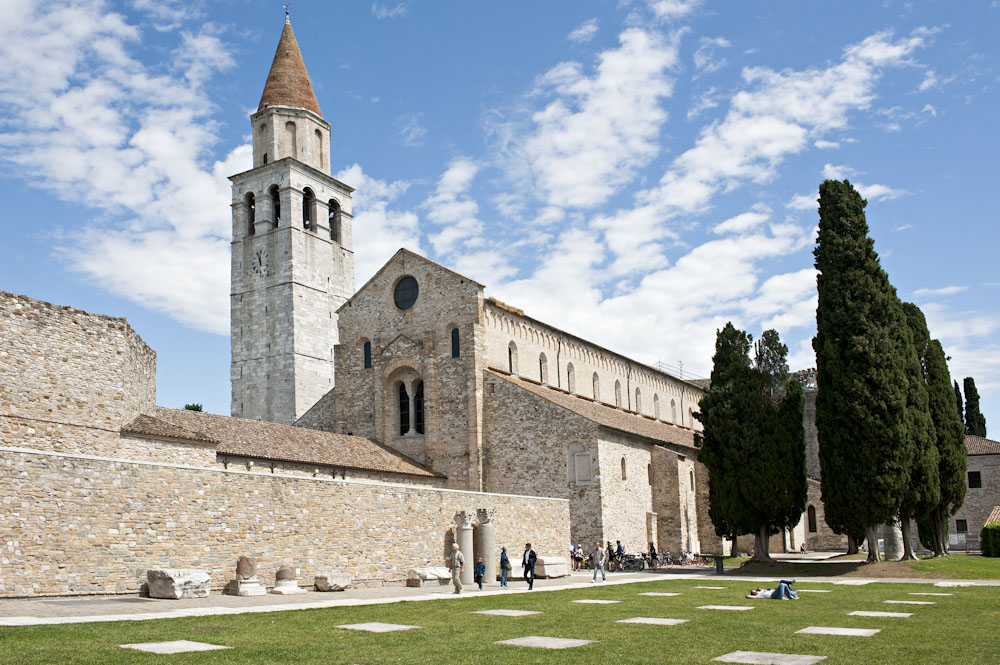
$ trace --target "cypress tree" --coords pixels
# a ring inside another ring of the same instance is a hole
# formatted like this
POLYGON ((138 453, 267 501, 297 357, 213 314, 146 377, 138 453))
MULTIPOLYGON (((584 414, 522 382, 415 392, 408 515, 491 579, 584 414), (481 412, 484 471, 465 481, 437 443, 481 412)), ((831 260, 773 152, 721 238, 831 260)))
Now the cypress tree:
POLYGON ((881 560, 877 543, 877 526, 897 518, 912 459, 909 443, 906 410, 907 379, 902 355, 907 327, 900 302, 879 263, 864 214, 865 202, 848 181, 827 180, 820 185, 818 243, 814 251, 818 291, 817 334, 812 343, 817 357, 817 384, 816 420, 822 476, 821 486, 827 524, 836 532, 856 536, 867 534, 869 541, 869 561, 881 560))
MULTIPOLYGON (((940 494, 938 502, 926 516, 925 523, 929 525, 930 546, 936 555, 948 554, 948 537, 949 517, 957 511, 964 501, 966 490, 966 460, 963 423, 959 413, 952 406, 952 396, 949 387, 951 380, 943 348, 939 341, 931 339, 928 345, 925 363, 929 407, 935 430, 935 441, 938 453, 938 469, 940 494)), ((955 381, 954 388, 958 391, 958 385, 955 381)))
POLYGON ((959 419, 963 425, 963 433, 964 431, 964 416, 963 397, 957 379, 954 382, 954 387, 955 397, 959 419))
POLYGON ((965 377, 963 385, 966 399, 965 404, 965 433, 986 438, 986 425, 985 416, 981 413, 979 404, 980 399, 973 377, 965 377))
POLYGON ((766 331, 757 348, 758 366, 751 366, 749 353, 753 337, 729 324, 718 332, 710 387, 702 397, 698 417, 704 427, 698 438, 699 451, 698 458, 706 466, 709 476, 709 514, 718 535, 730 538, 747 533, 755 534, 755 559, 769 560, 768 537, 782 528, 794 526, 801 518, 806 499, 805 452, 802 419, 804 400, 799 383, 788 378, 787 350, 774 331, 766 331))
POLYGON ((907 427, 909 448, 912 459, 909 470, 910 476, 903 492, 899 518, 902 530, 904 549, 903 560, 916 560, 911 544, 911 521, 928 513, 940 502, 939 469, 939 456, 936 444, 936 434, 930 411, 925 369, 930 342, 925 316, 914 303, 902 303, 908 329, 905 336, 904 361, 908 385, 907 394, 907 427))

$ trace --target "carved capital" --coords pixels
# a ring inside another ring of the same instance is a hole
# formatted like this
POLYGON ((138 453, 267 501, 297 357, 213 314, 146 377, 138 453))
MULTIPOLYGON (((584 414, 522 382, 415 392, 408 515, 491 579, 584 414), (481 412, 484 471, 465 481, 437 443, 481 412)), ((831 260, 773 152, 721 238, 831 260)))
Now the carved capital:
POLYGON ((480 508, 476 511, 479 524, 484 525, 492 522, 496 519, 497 509, 495 508, 480 508))
POLYGON ((456 512, 454 519, 458 529, 471 529, 474 515, 471 511, 463 511, 465 510, 456 512))

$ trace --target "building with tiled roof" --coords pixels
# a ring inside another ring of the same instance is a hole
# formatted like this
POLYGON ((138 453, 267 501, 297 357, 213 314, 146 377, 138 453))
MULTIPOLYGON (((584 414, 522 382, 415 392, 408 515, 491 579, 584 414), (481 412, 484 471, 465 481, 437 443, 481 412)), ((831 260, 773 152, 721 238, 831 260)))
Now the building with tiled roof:
POLYGON ((975 550, 979 548, 979 537, 982 527, 998 518, 997 507, 1000 503, 1000 442, 983 437, 967 434, 965 438, 966 456, 966 477, 967 489, 963 504, 951 519, 950 530, 952 546, 958 549, 968 549, 975 550))

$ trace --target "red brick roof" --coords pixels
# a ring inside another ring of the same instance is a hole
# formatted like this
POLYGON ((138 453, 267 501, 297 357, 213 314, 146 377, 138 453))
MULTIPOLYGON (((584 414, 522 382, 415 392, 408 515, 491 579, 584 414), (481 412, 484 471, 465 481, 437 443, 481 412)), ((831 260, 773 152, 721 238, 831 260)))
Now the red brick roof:
POLYGON ((286 22, 282 32, 259 105, 258 112, 270 106, 287 106, 309 110, 323 117, 312 86, 296 39, 290 24, 286 22))
POLYGON ((692 430, 658 420, 583 397, 553 387, 542 385, 490 369, 492 374, 561 407, 573 412, 599 425, 649 439, 694 448, 694 443, 692 430))
POLYGON ((1000 455, 1000 442, 973 435, 965 435, 965 442, 967 455, 1000 455))
POLYGON ((428 477, 441 477, 410 458, 366 438, 342 434, 324 432, 298 427, 187 410, 156 407, 153 413, 141 415, 121 429, 123 433, 166 438, 185 438, 196 441, 217 441, 216 453, 267 460, 313 464, 342 468, 428 477))

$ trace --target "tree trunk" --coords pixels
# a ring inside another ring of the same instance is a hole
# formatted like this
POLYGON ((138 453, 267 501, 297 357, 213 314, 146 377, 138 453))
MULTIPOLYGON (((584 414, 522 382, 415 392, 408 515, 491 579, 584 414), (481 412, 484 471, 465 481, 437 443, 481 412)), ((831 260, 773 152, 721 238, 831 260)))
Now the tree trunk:
POLYGON ((947 507, 937 507, 933 513, 933 517, 935 532, 935 544, 937 548, 935 554, 939 556, 945 556, 949 554, 948 525, 947 507))
POLYGON ((912 549, 911 542, 911 521, 907 518, 901 517, 900 523, 903 541, 903 555, 901 561, 918 560, 912 549))
POLYGON ((867 563, 876 563, 881 561, 881 557, 878 542, 878 524, 867 527, 866 531, 866 535, 868 543, 868 554, 867 563))
POLYGON ((857 540, 854 535, 848 533, 848 543, 847 554, 858 554, 858 545, 857 540))
POLYGON ((772 562, 769 552, 769 529, 766 523, 760 526, 755 536, 754 555, 754 560, 765 562, 772 562))

